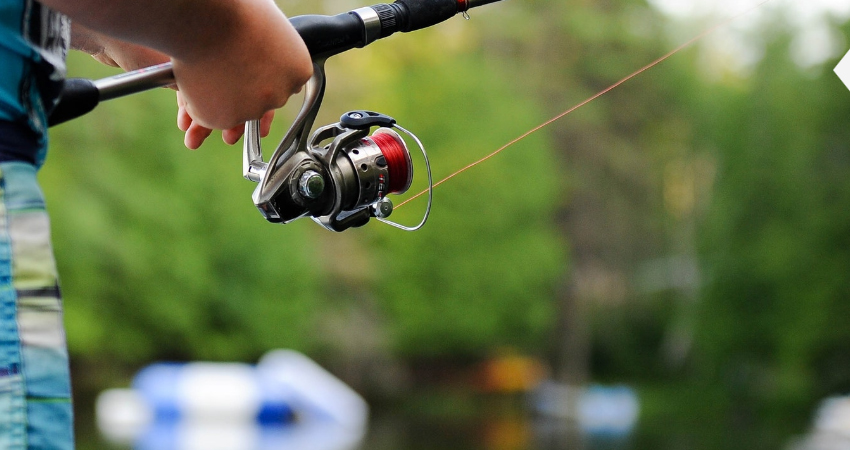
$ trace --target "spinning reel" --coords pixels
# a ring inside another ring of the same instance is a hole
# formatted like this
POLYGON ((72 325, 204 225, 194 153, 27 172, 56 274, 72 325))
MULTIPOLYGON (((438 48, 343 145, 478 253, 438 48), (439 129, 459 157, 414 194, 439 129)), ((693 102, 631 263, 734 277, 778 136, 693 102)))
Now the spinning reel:
POLYGON ((430 213, 433 187, 430 165, 426 152, 420 140, 389 116, 369 111, 353 111, 343 114, 339 122, 319 128, 308 138, 309 132, 321 105, 325 88, 324 62, 314 63, 314 73, 306 88, 304 103, 293 123, 268 161, 263 161, 258 121, 247 122, 245 132, 243 169, 245 178, 258 183, 251 199, 268 222, 287 223, 309 215, 315 221, 329 230, 340 232, 350 228, 365 225, 373 216, 380 221, 407 231, 416 231, 424 225, 430 213), (408 227, 387 219, 393 211, 393 203, 386 195, 402 194, 408 190, 413 180, 414 168, 409 148, 399 132, 411 138, 418 146, 424 158, 429 183, 427 207, 423 218, 418 225, 408 227))

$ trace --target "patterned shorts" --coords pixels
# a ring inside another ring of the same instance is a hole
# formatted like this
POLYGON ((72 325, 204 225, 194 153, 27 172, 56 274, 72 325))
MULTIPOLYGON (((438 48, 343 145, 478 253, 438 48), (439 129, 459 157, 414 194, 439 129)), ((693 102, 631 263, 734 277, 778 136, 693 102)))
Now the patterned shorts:
POLYGON ((0 163, 0 449, 18 450, 29 449, 72 450, 74 446, 68 358, 62 319, 62 309, 56 269, 50 241, 49 223, 41 191, 36 181, 36 168, 30 164, 18 162, 0 163))

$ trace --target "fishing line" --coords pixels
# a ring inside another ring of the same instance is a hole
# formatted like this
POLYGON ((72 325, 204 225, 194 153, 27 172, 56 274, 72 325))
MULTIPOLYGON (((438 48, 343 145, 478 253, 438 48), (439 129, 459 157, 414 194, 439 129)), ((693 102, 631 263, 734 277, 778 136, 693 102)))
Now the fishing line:
MULTIPOLYGON (((773 0, 765 0, 742 12, 716 24, 675 48, 671 51, 583 101, 526 132, 489 154, 471 163, 433 184, 432 189, 440 185, 501 153, 508 148, 584 106, 613 90, 632 79, 651 69, 681 51, 720 29, 760 8, 773 0)), ((396 205, 395 210, 429 192, 425 190, 396 205)))

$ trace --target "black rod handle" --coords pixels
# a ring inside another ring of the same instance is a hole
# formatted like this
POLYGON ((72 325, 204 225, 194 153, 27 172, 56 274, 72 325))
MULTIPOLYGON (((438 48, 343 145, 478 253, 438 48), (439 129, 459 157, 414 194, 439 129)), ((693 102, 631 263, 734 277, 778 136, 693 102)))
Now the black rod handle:
POLYGON ((81 116, 93 110, 100 103, 100 92, 97 88, 92 80, 77 78, 71 78, 65 80, 63 89, 60 100, 49 115, 48 124, 51 127, 65 122, 81 116))

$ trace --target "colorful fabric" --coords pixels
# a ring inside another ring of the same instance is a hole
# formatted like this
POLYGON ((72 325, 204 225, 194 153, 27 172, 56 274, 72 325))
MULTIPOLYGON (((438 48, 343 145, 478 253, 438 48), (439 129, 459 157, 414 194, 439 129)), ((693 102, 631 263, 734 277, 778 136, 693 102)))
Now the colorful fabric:
POLYGON ((71 393, 68 362, 57 273, 50 241, 49 223, 42 194, 36 180, 36 166, 21 162, 0 163, 0 449, 17 450, 31 449, 73 450, 71 393))
MULTIPOLYGON (((25 132, 38 138, 40 143, 30 155, 11 155, 0 145, 0 161, 23 160, 39 165, 43 162, 46 150, 47 118, 61 92, 66 71, 65 59, 70 42, 70 22, 67 17, 48 8, 33 0, 0 0, 0 70, 0 121, 15 124, 19 138, 25 132)), ((0 144, 4 141, 10 131, 5 131, 0 137, 0 144)))

